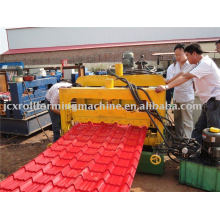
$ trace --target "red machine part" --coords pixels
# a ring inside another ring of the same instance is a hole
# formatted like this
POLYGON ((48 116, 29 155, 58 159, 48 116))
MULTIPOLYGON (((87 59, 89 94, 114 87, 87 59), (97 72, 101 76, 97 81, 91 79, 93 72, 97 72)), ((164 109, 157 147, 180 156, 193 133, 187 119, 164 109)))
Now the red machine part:
POLYGON ((139 127, 128 125, 108 124, 102 123, 98 124, 86 123, 82 123, 76 125, 49 148, 37 157, 14 173, 0 183, 0 191, 19 191, 23 192, 28 191, 79 191, 90 192, 95 191, 102 192, 106 191, 110 192, 117 191, 129 191, 134 178, 146 134, 146 127, 139 127))
POLYGON ((0 92, 0 100, 12 101, 11 100, 11 96, 10 92, 0 92))
POLYGON ((26 81, 33 81, 34 80, 34 76, 23 76, 23 80, 26 81))

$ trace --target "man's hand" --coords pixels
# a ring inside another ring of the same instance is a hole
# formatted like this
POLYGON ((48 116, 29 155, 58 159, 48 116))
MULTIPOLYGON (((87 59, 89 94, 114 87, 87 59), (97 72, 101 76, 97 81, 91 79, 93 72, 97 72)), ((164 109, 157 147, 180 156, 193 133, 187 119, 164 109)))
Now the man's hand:
POLYGON ((159 93, 166 90, 166 86, 165 85, 162 85, 158 86, 155 90, 157 93, 159 93))
POLYGON ((170 80, 166 86, 165 85, 161 85, 156 88, 155 91, 158 93, 175 87, 181 85, 191 79, 195 77, 193 74, 189 73, 184 73, 182 72, 178 74, 170 80))

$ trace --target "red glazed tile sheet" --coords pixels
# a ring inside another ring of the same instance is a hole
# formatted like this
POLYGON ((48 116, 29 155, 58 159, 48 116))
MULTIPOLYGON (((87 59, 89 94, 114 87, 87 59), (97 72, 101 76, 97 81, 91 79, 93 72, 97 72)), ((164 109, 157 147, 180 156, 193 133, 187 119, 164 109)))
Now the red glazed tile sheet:
POLYGON ((129 191, 134 178, 146 134, 146 127, 139 127, 128 125, 108 124, 102 123, 98 124, 86 123, 82 123, 76 125, 49 148, 37 157, 14 173, 0 183, 0 191, 19 191, 23 192, 28 191, 78 191, 89 192, 96 191, 98 192, 129 191))

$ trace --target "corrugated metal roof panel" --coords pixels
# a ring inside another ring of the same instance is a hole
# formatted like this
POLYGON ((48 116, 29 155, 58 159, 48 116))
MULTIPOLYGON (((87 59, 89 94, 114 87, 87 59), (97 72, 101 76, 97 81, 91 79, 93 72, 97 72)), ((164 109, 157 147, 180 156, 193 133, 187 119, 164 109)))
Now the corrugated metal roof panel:
POLYGON ((22 192, 27 191, 84 191, 88 192, 95 191, 101 192, 108 191, 129 191, 135 174, 146 134, 146 127, 139 127, 128 125, 108 124, 102 123, 98 124, 86 123, 76 125, 49 148, 37 157, 0 183, 0 191, 18 191, 22 192), (102 141, 95 141, 102 137, 102 141), (84 144, 78 144, 78 142, 83 143, 84 144), (115 142, 116 139, 120 141, 115 142), (137 135, 132 135, 134 133, 137 135))

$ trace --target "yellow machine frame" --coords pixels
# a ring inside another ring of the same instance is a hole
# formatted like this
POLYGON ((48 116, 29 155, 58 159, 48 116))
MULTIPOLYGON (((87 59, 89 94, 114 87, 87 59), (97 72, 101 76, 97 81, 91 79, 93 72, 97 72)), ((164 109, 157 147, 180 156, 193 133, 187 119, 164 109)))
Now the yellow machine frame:
MULTIPOLYGON (((144 74, 140 74, 142 75, 123 75, 122 77, 126 79, 131 83, 137 85, 135 86, 150 87, 155 87, 159 85, 165 85, 165 81, 163 77, 161 75, 153 74, 148 74, 150 75, 144 74)), ((91 75, 87 76, 79 77, 76 82, 85 87, 89 86, 90 87, 94 87, 105 86, 105 83, 107 79, 113 79, 114 81, 114 85, 115 87, 119 87, 126 86, 126 84, 119 80, 116 80, 114 76, 106 75, 91 75)))
MULTIPOLYGON (((124 83, 114 79, 114 77, 108 76, 87 76, 78 78, 77 83, 79 83, 83 86, 94 86, 92 87, 85 87, 63 88, 60 89, 60 105, 66 108, 61 108, 61 120, 62 134, 68 131, 75 122, 89 122, 98 123, 103 122, 108 123, 129 124, 137 126, 145 126, 149 128, 154 128, 152 123, 146 112, 134 111, 130 110, 128 111, 123 108, 126 104, 136 104, 128 88, 122 88, 124 83), (75 102, 77 104, 95 104, 99 105, 100 103, 107 105, 113 104, 122 106, 122 108, 116 109, 105 109, 102 105, 94 110, 82 109, 76 109, 78 110, 71 109, 71 102, 75 102), (115 85, 120 87, 109 88, 101 87, 104 86, 109 79, 113 79, 115 85)), ((145 87, 150 86, 156 86, 159 84, 164 84, 164 80, 162 76, 158 75, 128 75, 130 76, 122 76, 128 79, 128 81, 138 86, 143 86, 145 83, 145 87)), ((165 106, 165 92, 160 93, 156 93, 154 88, 142 88, 149 93, 155 105, 159 107, 165 106)), ((159 134, 151 129, 149 129, 145 141, 145 145, 155 146, 161 143, 162 139, 159 134)), ((141 99, 146 101, 149 103, 147 96, 141 91, 138 92, 141 99)), ((163 132, 163 126, 156 118, 155 121, 161 132, 163 132)), ((163 116, 165 116, 165 109, 158 109, 158 112, 163 116)))

